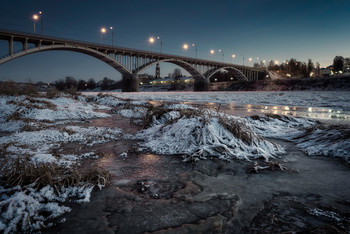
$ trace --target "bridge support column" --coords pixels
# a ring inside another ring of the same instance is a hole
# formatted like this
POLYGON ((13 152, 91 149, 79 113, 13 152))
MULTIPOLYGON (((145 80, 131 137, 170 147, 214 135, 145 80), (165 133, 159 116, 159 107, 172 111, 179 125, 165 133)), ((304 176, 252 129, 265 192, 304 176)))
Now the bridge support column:
POLYGON ((210 83, 209 79, 202 79, 200 80, 195 80, 194 87, 194 91, 210 91, 210 83))
POLYGON ((123 76, 123 83, 122 92, 138 92, 139 90, 139 80, 137 75, 134 75, 130 76, 123 76))
POLYGON ((14 37, 12 35, 9 41, 9 55, 12 56, 13 54, 13 41, 14 37))

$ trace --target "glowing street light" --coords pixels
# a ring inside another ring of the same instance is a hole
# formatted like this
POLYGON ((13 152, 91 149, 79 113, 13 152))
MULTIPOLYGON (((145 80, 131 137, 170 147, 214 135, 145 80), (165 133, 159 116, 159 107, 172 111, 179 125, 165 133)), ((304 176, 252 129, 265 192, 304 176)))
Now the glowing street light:
POLYGON ((39 19, 39 15, 37 14, 33 14, 32 18, 34 23, 34 33, 36 33, 36 27, 35 22, 39 19))
POLYGON ((103 34, 105 34, 107 31, 105 27, 102 27, 100 30, 100 34, 101 32, 100 37, 100 43, 102 46, 102 42, 103 34))
POLYGON ((160 40, 160 53, 162 53, 162 40, 158 35, 156 38, 152 37, 149 38, 149 43, 153 44, 153 42, 154 44, 156 39, 160 40))
POLYGON ((250 63, 252 60, 252 58, 247 59, 249 60, 250 63))
POLYGON ((210 54, 214 54, 216 52, 214 50, 210 50, 210 54))
POLYGON ((232 63, 232 60, 237 56, 234 54, 233 53, 230 59, 231 61, 230 62, 232 63))
MULTIPOLYGON (((195 56, 197 59, 197 47, 194 43, 190 46, 195 47, 195 56)), ((188 50, 189 48, 189 46, 186 42, 183 46, 184 51, 185 50, 188 50)))

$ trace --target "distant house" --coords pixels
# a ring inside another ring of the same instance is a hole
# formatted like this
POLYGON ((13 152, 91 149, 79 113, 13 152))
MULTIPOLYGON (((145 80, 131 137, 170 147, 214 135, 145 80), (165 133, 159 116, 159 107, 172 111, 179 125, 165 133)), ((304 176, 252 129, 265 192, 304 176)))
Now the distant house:
POLYGON ((328 67, 326 68, 322 68, 320 69, 320 73, 321 77, 329 77, 332 73, 331 69, 328 67))
POLYGON ((185 84, 194 83, 194 79, 191 77, 180 77, 180 78, 175 80, 173 77, 167 77, 163 78, 160 78, 150 81, 150 84, 153 85, 170 85, 175 83, 180 84, 185 84))

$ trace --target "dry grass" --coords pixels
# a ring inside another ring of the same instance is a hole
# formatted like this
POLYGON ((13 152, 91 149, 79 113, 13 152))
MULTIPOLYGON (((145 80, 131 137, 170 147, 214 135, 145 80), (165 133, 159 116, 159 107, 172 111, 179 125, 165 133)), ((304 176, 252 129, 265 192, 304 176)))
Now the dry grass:
POLYGON ((60 97, 61 94, 60 91, 59 91, 55 88, 51 88, 53 89, 50 89, 42 96, 47 98, 50 99, 56 98, 60 97))
POLYGON ((11 81, 6 81, 8 82, 0 82, 0 95, 15 96, 21 95, 25 95, 33 97, 35 97, 39 96, 39 94, 37 89, 34 85, 30 84, 26 84, 22 85, 11 81))
POLYGON ((249 145, 252 145, 253 143, 253 139, 255 138, 259 138, 260 140, 260 136, 256 135, 254 135, 252 131, 249 129, 242 123, 233 119, 229 119, 224 117, 219 117, 219 123, 223 126, 237 138, 242 140, 245 143, 249 145))
MULTIPOLYGON (((24 155, 16 157, 10 156, 7 150, 13 143, 4 144, 0 149, 0 185, 5 187, 24 186, 33 185, 37 190, 48 185, 52 186, 57 192, 61 187, 78 186, 88 183, 100 186, 106 186, 110 181, 110 176, 109 172, 102 168, 97 166, 93 166, 83 170, 73 166, 68 167, 51 163, 41 163, 33 164, 30 159, 30 156, 24 155)), ((59 155, 58 150, 55 155, 59 155)))
MULTIPOLYGON (((163 105, 158 106, 150 105, 145 115, 142 119, 143 127, 146 128, 152 125, 153 119, 158 120, 165 114, 174 110, 168 109, 163 105)), ((188 118, 197 117, 203 117, 203 119, 207 119, 208 115, 210 115, 206 110, 196 109, 178 109, 180 110, 175 110, 179 112, 179 117, 173 120, 169 120, 167 124, 171 124, 179 119, 184 117, 188 118)))
POLYGON ((2 158, 0 165, 0 177, 1 185, 8 187, 13 187, 18 185, 23 187, 35 184, 33 188, 40 189, 48 185, 49 185, 57 191, 62 187, 81 186, 81 184, 89 183, 95 185, 107 185, 110 180, 110 175, 107 171, 99 167, 95 167, 85 170, 86 171, 79 170, 75 167, 68 167, 47 163, 39 163, 35 165, 30 161, 30 157, 26 156, 22 156, 14 159, 2 158))

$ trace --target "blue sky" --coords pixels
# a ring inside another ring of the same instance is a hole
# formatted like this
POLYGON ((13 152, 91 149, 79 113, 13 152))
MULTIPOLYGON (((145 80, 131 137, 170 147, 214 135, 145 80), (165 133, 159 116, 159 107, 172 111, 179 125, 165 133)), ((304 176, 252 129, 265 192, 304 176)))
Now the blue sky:
MULTIPOLYGON (((182 51, 182 43, 196 43, 198 47, 198 57, 208 59, 210 49, 223 50, 225 62, 230 62, 231 55, 235 53, 234 63, 242 64, 243 55, 247 66, 249 57, 254 59, 251 65, 257 57, 268 60, 272 59, 281 61, 292 58, 305 61, 310 57, 314 62, 318 61, 323 66, 329 66, 336 55, 350 57, 350 31, 349 27, 350 17, 350 1, 344 0, 323 1, 319 0, 292 0, 288 1, 280 0, 247 0, 215 1, 153 0, 143 1, 139 0, 119 1, 112 0, 98 1, 68 1, 64 0, 40 1, 21 1, 17 0, 7 1, 0 0, 0 28, 28 32, 33 32, 32 14, 39 11, 43 11, 43 33, 52 36, 82 40, 99 43, 100 37, 99 29, 103 26, 113 26, 115 37, 114 44, 120 46, 146 50, 159 51, 160 47, 159 42, 151 46, 147 41, 150 35, 159 35, 163 41, 163 52, 189 56, 194 56, 195 50, 182 51)), ((19 81, 30 79, 34 81, 50 81, 72 76, 78 79, 86 79, 93 78, 97 80, 107 77, 114 79, 120 79, 121 75, 111 67, 94 58, 77 53, 59 51, 61 52, 44 52, 26 56, 0 66, 0 80, 9 79, 19 81)), ((166 75, 174 69, 173 65, 161 64, 162 77, 166 75)), ((1 41, 0 46, 0 57, 7 52, 7 42, 1 41)), ((111 44, 111 32, 104 36, 104 43, 111 44)), ((209 58, 221 61, 221 54, 217 53, 209 58)), ((154 74, 154 67, 147 71, 154 74)), ((36 25, 38 30, 40 25, 39 21, 36 25)))

